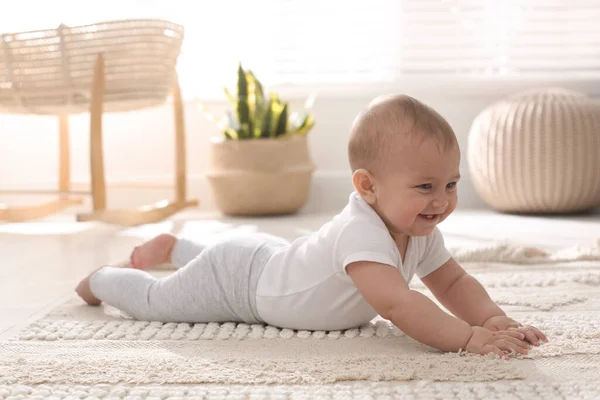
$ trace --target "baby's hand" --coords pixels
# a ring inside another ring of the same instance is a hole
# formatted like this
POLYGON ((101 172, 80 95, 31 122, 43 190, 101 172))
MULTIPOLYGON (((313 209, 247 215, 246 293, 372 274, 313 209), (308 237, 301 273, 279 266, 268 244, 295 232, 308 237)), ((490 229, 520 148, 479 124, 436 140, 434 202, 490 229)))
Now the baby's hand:
POLYGON ((522 325, 516 321, 506 316, 495 316, 488 319, 482 326, 483 327, 492 331, 507 330, 511 328, 518 328, 522 325))
POLYGON ((525 340, 530 343, 536 346, 540 346, 540 340, 546 343, 548 342, 547 337, 538 329, 532 326, 528 325, 522 325, 517 328, 511 328, 509 329, 525 334, 525 340))
POLYGON ((510 358, 504 353, 514 351, 523 354, 527 354, 530 348, 528 344, 523 341, 525 334, 513 330, 491 331, 485 328, 472 326, 473 334, 464 349, 469 352, 483 355, 493 353, 505 359, 510 358))
POLYGON ((505 316, 496 316, 490 318, 484 323, 483 327, 492 331, 509 330, 516 331, 524 334, 526 341, 536 346, 539 346, 539 341, 548 342, 547 337, 538 329, 532 326, 527 325, 525 326, 510 318, 505 316))

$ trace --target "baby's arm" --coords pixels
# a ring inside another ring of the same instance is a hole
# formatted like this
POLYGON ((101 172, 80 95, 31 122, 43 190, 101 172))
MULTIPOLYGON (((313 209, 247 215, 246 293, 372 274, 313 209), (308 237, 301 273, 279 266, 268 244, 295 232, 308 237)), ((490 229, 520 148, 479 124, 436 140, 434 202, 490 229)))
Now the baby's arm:
POLYGON ((492 301, 487 292, 479 282, 469 274, 451 257, 448 261, 433 272, 422 278, 422 281, 441 303, 451 312, 456 316, 474 326, 482 326, 489 318, 497 316, 506 316, 505 312, 492 301))
POLYGON ((424 295, 410 289, 398 270, 391 266, 374 262, 367 262, 362 261, 349 264, 345 269, 365 299, 384 318, 389 320, 409 336, 423 343, 444 351, 457 351, 462 348, 475 353, 484 354, 492 352, 502 356, 502 352, 514 350, 520 353, 527 353, 527 345, 520 340, 525 337, 517 332, 502 331, 494 332, 478 327, 471 327, 469 323, 448 314, 442 310, 432 301, 424 295))
POLYGON ((538 344, 537 339, 547 341, 546 337, 540 331, 533 327, 528 327, 520 329, 521 325, 507 316, 505 312, 492 300, 482 285, 462 268, 455 260, 452 258, 439 268, 422 279, 423 282, 446 308, 456 316, 474 326, 481 326, 494 331, 510 329, 518 329, 524 332, 528 341, 536 345, 538 344))

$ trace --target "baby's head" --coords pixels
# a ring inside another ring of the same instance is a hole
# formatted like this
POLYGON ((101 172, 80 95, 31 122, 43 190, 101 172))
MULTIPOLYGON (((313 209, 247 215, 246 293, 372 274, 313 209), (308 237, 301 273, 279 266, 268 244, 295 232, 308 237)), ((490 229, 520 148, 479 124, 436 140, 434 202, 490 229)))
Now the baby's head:
POLYGON ((409 96, 402 95, 380 97, 371 102, 356 118, 352 127, 348 148, 350 164, 353 172, 353 184, 358 193, 370 204, 383 220, 393 235, 423 236, 428 234, 455 209, 457 201, 457 182, 459 178, 460 151, 454 132, 445 119, 430 107, 409 96))

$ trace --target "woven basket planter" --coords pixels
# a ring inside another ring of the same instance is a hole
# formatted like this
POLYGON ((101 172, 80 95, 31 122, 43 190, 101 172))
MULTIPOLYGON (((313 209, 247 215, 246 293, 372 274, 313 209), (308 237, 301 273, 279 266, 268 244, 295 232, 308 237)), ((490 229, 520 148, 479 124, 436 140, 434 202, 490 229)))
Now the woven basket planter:
POLYGON ((467 155, 470 172, 477 192, 488 205, 497 210, 507 212, 540 213, 563 213, 583 211, 600 205, 600 102, 580 93, 561 89, 547 89, 525 92, 494 104, 486 109, 474 120, 469 134, 467 155))
POLYGON ((306 136, 294 135, 290 138, 239 140, 214 140, 210 142, 209 168, 206 175, 210 183, 217 206, 224 214, 242 216, 288 214, 298 211, 307 201, 314 167, 309 155, 306 136))

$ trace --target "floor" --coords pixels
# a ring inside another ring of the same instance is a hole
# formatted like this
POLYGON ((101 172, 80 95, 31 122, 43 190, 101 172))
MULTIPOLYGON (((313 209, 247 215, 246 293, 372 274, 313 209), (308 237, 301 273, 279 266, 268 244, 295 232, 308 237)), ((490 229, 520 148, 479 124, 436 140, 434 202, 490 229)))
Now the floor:
MULTIPOLYGON (((271 218, 226 218, 213 214, 203 214, 192 211, 185 211, 164 222, 132 228, 123 228, 96 223, 75 223, 73 215, 63 214, 28 223, 0 224, 0 340, 9 338, 31 318, 42 314, 69 295, 80 278, 99 265, 121 261, 127 258, 133 246, 161 232, 169 232, 206 241, 215 240, 230 233, 260 231, 282 236, 290 240, 315 230, 330 219, 332 215, 299 215, 271 218)), ((447 247, 469 247, 485 245, 500 240, 552 249, 557 249, 578 245, 591 245, 600 239, 600 211, 584 214, 554 217, 505 215, 483 210, 459 210, 439 226, 444 235, 447 247)))

